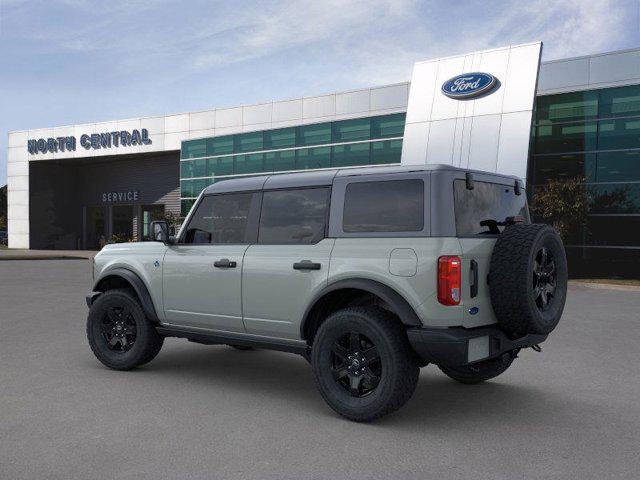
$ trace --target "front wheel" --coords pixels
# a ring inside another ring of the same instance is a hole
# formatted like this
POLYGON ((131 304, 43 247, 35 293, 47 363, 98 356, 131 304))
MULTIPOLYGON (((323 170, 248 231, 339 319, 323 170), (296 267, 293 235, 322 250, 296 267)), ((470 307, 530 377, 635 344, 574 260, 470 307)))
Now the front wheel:
POLYGON ((330 407, 343 416, 355 421, 369 421, 397 410, 409 400, 417 385, 419 369, 402 325, 391 313, 377 307, 351 307, 332 313, 320 327, 315 337, 311 354, 311 361, 316 381, 321 394, 330 407))
POLYGON ((505 353, 496 359, 486 360, 470 365, 455 367, 451 367, 439 366, 440 370, 449 377, 463 384, 477 384, 496 377, 506 371, 511 365, 517 355, 517 351, 505 353))
POLYGON ((154 326, 149 322, 136 298, 129 291, 120 289, 106 291, 94 301, 89 311, 87 322, 87 335, 90 347, 97 358, 107 367, 118 370, 129 370, 149 362, 158 354, 163 344, 164 338, 158 334, 154 326))

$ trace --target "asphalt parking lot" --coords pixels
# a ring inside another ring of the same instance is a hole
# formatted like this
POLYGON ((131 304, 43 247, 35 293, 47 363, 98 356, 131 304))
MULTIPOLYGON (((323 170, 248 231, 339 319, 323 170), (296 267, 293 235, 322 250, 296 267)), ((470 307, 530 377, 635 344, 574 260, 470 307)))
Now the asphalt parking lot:
POLYGON ((504 375, 483 385, 463 386, 448 379, 432 366, 423 369, 417 391, 406 408, 373 424, 356 424, 339 418, 324 403, 314 385, 311 369, 303 359, 290 354, 256 350, 244 352, 221 346, 204 346, 169 338, 159 356, 146 367, 127 373, 106 370, 93 356, 86 342, 84 293, 91 287, 90 262, 83 260, 37 261, 0 261, 0 479, 73 478, 159 479, 164 478, 322 479, 361 478, 526 479, 530 478, 637 479, 640 471, 640 292, 606 290, 571 286, 564 319, 539 354, 527 349, 504 375))

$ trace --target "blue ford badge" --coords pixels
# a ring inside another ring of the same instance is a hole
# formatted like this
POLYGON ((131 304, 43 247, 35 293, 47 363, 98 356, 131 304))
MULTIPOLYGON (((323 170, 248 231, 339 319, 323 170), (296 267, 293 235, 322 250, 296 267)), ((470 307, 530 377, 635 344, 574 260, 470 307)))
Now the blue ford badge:
POLYGON ((472 315, 476 315, 479 311, 479 308, 477 307, 472 307, 469 309, 469 313, 472 315))
POLYGON ((476 97, 490 91, 495 87, 497 80, 493 75, 486 73, 474 72, 456 76, 446 81, 441 88, 443 94, 451 98, 458 99, 466 99, 476 97))

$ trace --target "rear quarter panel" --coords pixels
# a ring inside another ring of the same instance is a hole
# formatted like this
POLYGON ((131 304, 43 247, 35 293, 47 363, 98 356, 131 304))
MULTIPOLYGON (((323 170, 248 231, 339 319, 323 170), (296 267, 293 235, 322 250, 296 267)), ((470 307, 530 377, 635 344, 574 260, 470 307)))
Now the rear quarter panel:
POLYGON ((462 321, 462 307, 445 307, 437 302, 437 258, 442 255, 462 255, 460 243, 457 238, 431 238, 425 237, 395 238, 337 238, 331 257, 328 283, 357 278, 375 280, 392 288, 406 299, 423 323, 430 326, 443 326, 460 325, 462 321), (391 252, 396 249, 411 249, 415 252, 417 259, 415 274, 409 269, 403 269, 403 276, 391 274, 390 264, 391 252))

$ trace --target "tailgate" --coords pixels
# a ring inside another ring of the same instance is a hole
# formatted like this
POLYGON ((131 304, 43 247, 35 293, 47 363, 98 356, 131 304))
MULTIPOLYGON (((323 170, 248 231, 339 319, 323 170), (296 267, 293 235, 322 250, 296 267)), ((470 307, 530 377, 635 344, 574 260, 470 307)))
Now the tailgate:
POLYGON ((487 279, 489 271, 491 257, 496 240, 495 238, 459 238, 462 252, 462 266, 461 277, 462 283, 461 304, 464 308, 462 325, 466 327, 474 327, 496 323, 496 319, 492 309, 487 279))

